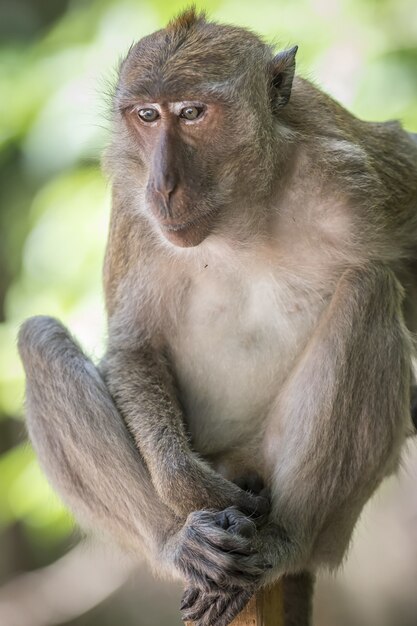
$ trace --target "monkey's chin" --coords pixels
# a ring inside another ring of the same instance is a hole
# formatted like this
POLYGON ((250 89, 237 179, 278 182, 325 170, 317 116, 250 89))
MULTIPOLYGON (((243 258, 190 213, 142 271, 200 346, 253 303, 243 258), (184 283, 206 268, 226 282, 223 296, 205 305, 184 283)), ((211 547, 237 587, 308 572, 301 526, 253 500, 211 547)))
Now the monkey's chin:
POLYGON ((210 231, 208 224, 197 223, 187 225, 165 225, 161 224, 160 228, 163 235, 168 241, 177 247, 182 247, 182 248, 198 246, 208 235, 210 231))

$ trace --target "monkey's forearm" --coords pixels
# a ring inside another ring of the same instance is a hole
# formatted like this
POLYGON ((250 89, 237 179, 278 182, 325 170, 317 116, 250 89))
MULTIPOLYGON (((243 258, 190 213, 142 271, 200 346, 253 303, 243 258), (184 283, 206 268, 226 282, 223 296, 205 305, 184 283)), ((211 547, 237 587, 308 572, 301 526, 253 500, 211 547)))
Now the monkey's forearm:
POLYGON ((176 398, 173 384, 165 365, 152 350, 144 346, 134 350, 110 348, 104 360, 101 368, 108 387, 138 448, 146 463, 154 485, 161 499, 179 515, 184 516, 198 509, 211 508, 222 509, 235 504, 247 513, 263 513, 266 506, 264 499, 252 496, 224 478, 213 470, 191 450, 185 427, 185 420, 176 398))

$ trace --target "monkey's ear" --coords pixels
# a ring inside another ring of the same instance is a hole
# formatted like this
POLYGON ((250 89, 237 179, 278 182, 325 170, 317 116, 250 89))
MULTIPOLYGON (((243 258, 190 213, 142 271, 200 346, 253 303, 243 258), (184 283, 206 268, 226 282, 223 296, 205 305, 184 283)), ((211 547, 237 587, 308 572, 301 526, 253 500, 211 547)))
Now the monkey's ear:
POLYGON ((275 111, 285 106, 288 102, 290 98, 295 69, 295 57, 299 46, 294 46, 293 48, 279 52, 272 61, 271 66, 272 70, 271 91, 271 101, 274 112, 275 111))

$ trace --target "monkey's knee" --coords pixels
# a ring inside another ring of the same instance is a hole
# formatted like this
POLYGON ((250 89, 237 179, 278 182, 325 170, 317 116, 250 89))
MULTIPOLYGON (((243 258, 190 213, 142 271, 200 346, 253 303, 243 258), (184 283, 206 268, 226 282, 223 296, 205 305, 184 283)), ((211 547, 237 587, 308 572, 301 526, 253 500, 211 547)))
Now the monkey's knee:
MULTIPOLYGON (((98 387, 104 387, 96 369, 90 361, 85 357, 80 348, 63 325, 53 318, 40 316, 28 319, 21 327, 18 338, 18 347, 26 375, 26 390, 27 420, 32 442, 35 429, 39 431, 45 429, 47 423, 55 422, 67 431, 70 423, 76 422, 85 405, 91 406, 93 398, 99 395, 98 387)), ((54 426, 54 437, 58 436, 54 426)))
POLYGON ((65 327, 57 320, 51 317, 43 316, 36 316, 25 321, 21 327, 18 336, 18 349, 27 374, 33 372, 41 376, 45 370, 45 365, 49 364, 53 365, 57 357, 62 356, 64 350, 70 357, 73 352, 79 353, 80 349, 71 337, 65 327))

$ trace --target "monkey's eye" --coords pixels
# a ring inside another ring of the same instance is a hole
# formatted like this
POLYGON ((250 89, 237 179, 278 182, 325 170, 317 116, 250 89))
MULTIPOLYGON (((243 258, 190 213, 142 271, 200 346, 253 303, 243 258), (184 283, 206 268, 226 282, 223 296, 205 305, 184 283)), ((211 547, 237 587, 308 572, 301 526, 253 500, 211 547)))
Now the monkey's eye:
POLYGON ((159 114, 157 110, 152 108, 142 108, 144 109, 139 109, 137 112, 138 116, 145 122, 153 122, 157 119, 159 118, 159 114))
POLYGON ((193 121, 200 117, 204 110, 204 107, 200 106, 187 106, 189 107, 184 107, 180 112, 180 117, 186 120, 193 121))

